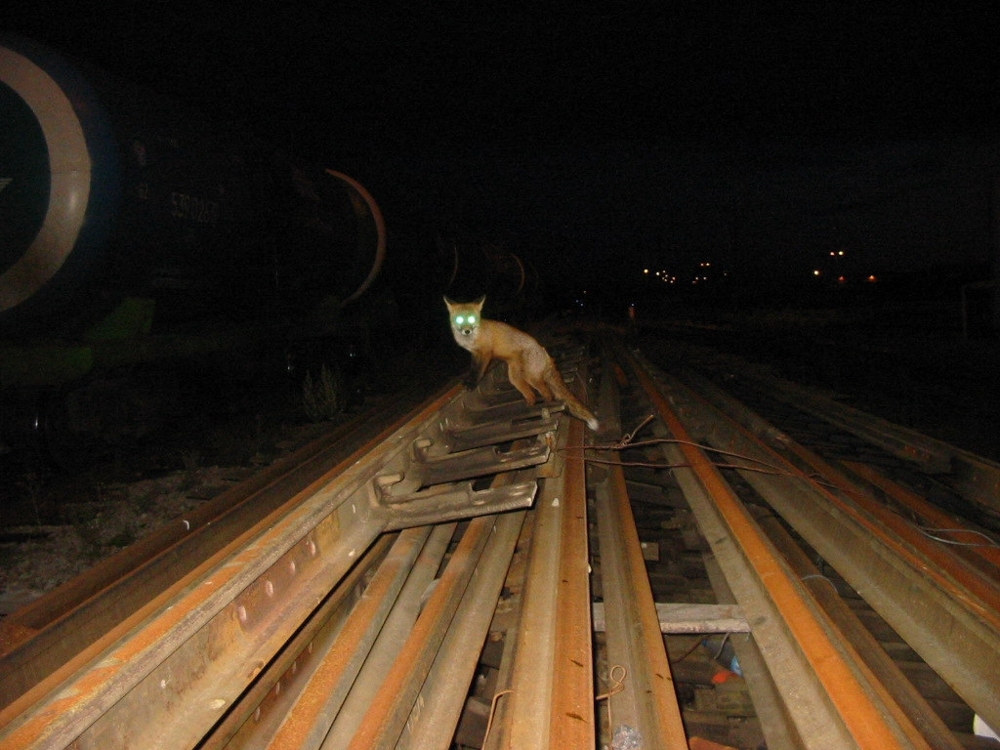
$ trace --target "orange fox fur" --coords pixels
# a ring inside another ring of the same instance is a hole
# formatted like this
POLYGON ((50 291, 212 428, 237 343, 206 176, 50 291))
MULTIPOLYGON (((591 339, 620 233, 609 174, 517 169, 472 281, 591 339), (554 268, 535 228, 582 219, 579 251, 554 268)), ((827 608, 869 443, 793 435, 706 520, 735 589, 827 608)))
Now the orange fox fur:
POLYGON ((445 297, 453 336, 458 345, 472 353, 475 383, 481 379, 493 359, 501 359, 507 363, 509 382, 522 394, 530 406, 536 402, 535 390, 544 400, 551 400, 555 397, 565 402, 570 413, 585 422, 591 430, 598 430, 598 420, 568 389, 551 357, 542 345, 529 335, 505 323, 481 318, 485 296, 474 302, 468 303, 456 303, 445 297))

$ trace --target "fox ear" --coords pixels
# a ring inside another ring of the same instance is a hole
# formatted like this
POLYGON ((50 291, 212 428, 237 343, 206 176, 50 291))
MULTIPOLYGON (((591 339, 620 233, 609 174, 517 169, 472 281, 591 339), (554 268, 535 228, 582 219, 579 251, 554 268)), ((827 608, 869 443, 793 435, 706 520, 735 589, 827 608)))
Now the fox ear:
POLYGON ((446 306, 450 308, 456 304, 445 295, 443 298, 446 305, 446 306))
POLYGON ((484 304, 486 299, 486 295, 482 295, 480 298, 473 303, 476 307, 480 309, 482 308, 484 304))

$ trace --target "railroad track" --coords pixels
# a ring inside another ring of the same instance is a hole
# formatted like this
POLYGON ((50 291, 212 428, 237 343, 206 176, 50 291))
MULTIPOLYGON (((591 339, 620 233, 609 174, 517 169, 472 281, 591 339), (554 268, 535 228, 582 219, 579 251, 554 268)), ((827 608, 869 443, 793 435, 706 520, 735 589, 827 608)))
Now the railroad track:
POLYGON ((66 588, 59 603, 41 602, 20 620, 18 644, 0 659, 0 746, 7 748, 593 748, 923 748, 998 747, 972 733, 976 720, 1000 727, 1000 549, 996 544, 1000 466, 730 364, 721 380, 669 364, 659 368, 609 334, 560 346, 560 368, 597 408, 603 429, 595 436, 552 403, 528 407, 495 369, 475 392, 451 385, 408 413, 368 427, 366 439, 314 446, 232 495, 232 509, 197 523, 182 519, 132 567, 122 561, 66 588))

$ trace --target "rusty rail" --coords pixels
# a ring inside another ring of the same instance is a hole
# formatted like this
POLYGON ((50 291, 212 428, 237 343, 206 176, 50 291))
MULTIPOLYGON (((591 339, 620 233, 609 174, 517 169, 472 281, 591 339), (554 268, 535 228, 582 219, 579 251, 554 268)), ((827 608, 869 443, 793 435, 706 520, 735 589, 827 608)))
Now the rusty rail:
POLYGON ((745 408, 700 382, 696 390, 713 397, 721 412, 676 380, 670 390, 703 440, 750 458, 741 472, 777 513, 811 544, 879 613, 991 726, 1000 724, 1000 694, 994 678, 1000 668, 1000 626, 997 582, 968 565, 955 550, 936 543, 876 501, 863 487, 848 480, 843 472, 783 435, 778 441, 759 442, 754 435, 761 425, 754 425, 745 408), (773 471, 758 471, 763 465, 773 471), (732 418, 721 418, 724 410, 732 418))
POLYGON ((197 564, 247 530, 297 492, 354 454, 379 441, 406 421, 402 406, 415 398, 411 394, 397 396, 324 435, 271 466, 228 489, 200 507, 167 524, 3 620, 0 624, 10 635, 4 639, 8 651, 0 656, 0 709, 8 705, 61 666, 65 665, 169 585, 191 571, 197 564))
POLYGON ((833 632, 799 582, 760 531, 738 497, 693 438, 652 377, 632 359, 633 371, 674 442, 663 449, 675 472, 738 601, 746 613, 771 671, 784 674, 779 686, 806 747, 910 748, 929 747, 912 726, 906 725, 882 699, 877 686, 870 684, 854 653, 833 632))
MULTIPOLYGON (((638 738, 649 747, 677 748, 686 745, 686 736, 653 596, 649 583, 622 467, 615 465, 613 452, 605 451, 596 455, 609 463, 589 466, 599 533, 601 585, 607 622, 605 628, 608 671, 606 676, 608 732, 612 743, 621 746, 638 738)), ((602 404, 618 406, 616 381, 606 377, 602 386, 614 394, 602 398, 602 404)))
MULTIPOLYGON (((998 626, 995 550, 945 553, 870 496, 872 486, 906 504, 906 493, 859 465, 832 466, 704 382, 682 380, 656 369, 637 354, 610 347, 598 369, 576 349, 563 350, 560 367, 580 393, 589 386, 605 431, 595 437, 553 403, 527 407, 495 369, 476 392, 449 386, 368 442, 271 500, 264 515, 227 537, 73 654, 67 664, 18 683, 0 714, 0 745, 5 748, 421 748, 592 748, 596 746, 680 749, 705 745, 688 731, 670 639, 731 635, 769 743, 775 747, 956 748, 962 745, 890 659, 872 639, 785 529, 792 528, 880 612, 983 718, 996 725, 998 626), (669 508, 691 517, 716 602, 656 601, 635 509, 669 491, 669 508), (650 414, 654 440, 640 448, 618 426, 638 414, 650 414), (654 461, 657 486, 642 485, 624 457, 654 461), (768 506, 746 504, 741 481, 768 506), (709 449, 729 451, 726 468, 709 449), (946 644, 941 626, 962 634, 946 644), (940 619, 918 631, 911 620, 940 619)), ((926 519, 942 519, 932 508, 920 506, 926 519)))

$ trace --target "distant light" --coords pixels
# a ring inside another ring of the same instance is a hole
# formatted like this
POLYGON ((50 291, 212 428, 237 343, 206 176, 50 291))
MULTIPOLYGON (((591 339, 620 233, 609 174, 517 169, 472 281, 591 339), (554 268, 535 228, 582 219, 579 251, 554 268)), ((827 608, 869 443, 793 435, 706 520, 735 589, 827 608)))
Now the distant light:
POLYGON ((813 275, 817 277, 821 275, 821 271, 817 269, 813 271, 813 275))
POLYGON ((840 257, 841 256, 845 255, 845 252, 842 250, 837 253, 840 257))
POLYGON ((842 275, 838 277, 838 283, 842 283, 840 284, 846 283, 846 277, 842 275))
POLYGON ((648 275, 649 273, 649 269, 647 268, 646 267, 643 271, 643 273, 648 275))
POLYGON ((874 274, 870 274, 867 278, 866 280, 870 283, 875 283, 877 282, 877 278, 874 274))

